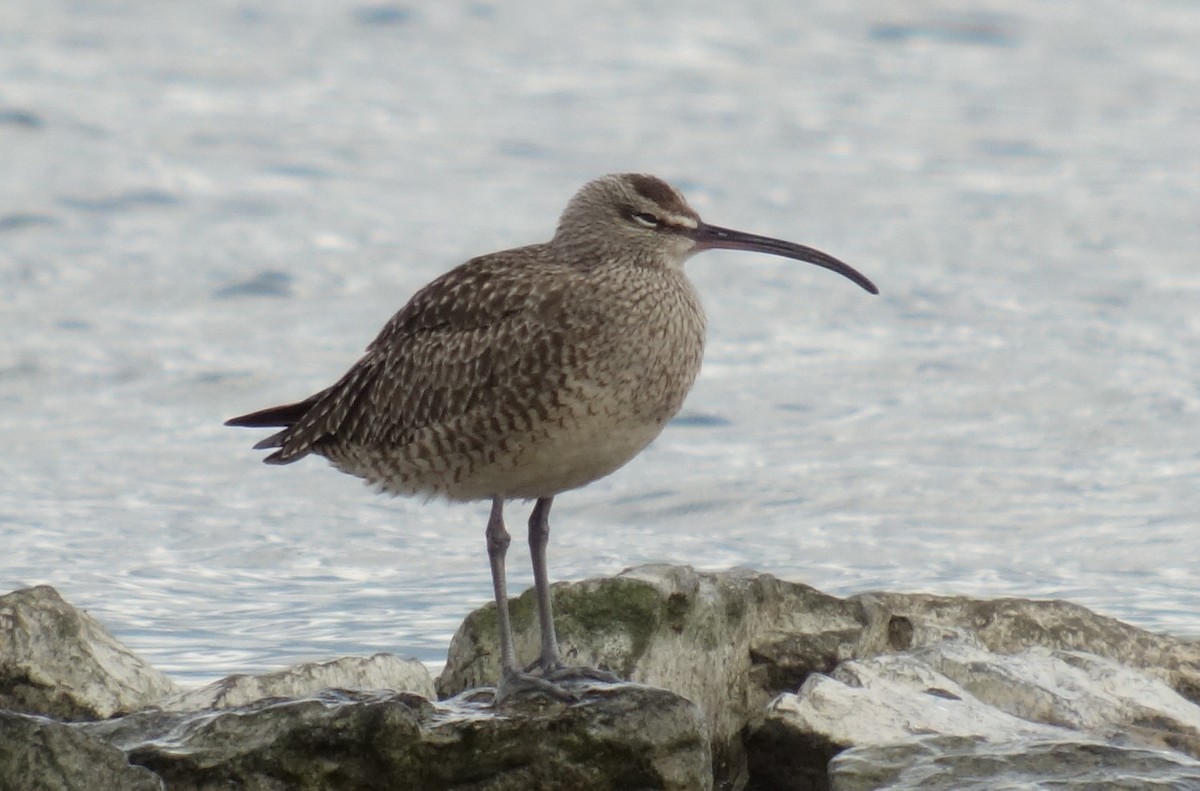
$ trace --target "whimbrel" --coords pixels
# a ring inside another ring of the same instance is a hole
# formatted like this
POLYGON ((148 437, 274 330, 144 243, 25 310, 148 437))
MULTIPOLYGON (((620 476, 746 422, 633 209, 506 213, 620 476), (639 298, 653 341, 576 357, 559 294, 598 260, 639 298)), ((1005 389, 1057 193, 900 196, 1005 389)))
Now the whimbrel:
POLYGON ((640 174, 608 175, 586 184, 569 202, 550 242, 479 256, 442 275, 418 292, 385 326, 357 363, 335 384, 302 401, 233 418, 226 425, 283 428, 254 447, 274 450, 264 461, 284 465, 313 453, 389 494, 439 496, 458 501, 491 500, 485 536, 498 614, 502 674, 497 695, 527 686, 567 695, 556 682, 579 676, 597 678, 603 673, 563 665, 555 633, 546 557, 552 498, 614 472, 647 446, 680 408, 699 371, 705 339, 705 319, 698 296, 682 268, 695 253, 716 248, 762 252, 815 264, 845 276, 873 294, 879 291, 866 277, 834 257, 805 246, 710 225, 702 221, 678 191, 656 177, 640 174), (504 559, 511 540, 503 521, 504 502, 513 499, 535 500, 528 533, 541 635, 541 653, 524 672, 516 663, 508 607, 504 559))

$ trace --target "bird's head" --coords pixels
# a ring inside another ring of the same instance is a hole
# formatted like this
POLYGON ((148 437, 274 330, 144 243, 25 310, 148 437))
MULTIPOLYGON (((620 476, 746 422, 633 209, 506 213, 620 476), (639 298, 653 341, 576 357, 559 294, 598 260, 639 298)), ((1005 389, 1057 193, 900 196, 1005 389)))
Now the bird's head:
POLYGON ((570 201, 560 218, 553 244, 574 260, 586 265, 623 262, 677 269, 692 255, 710 249, 743 250, 771 254, 811 263, 835 271, 852 280, 871 293, 879 292, 870 280, 843 262, 818 250, 790 242, 714 226, 703 222, 678 191, 659 178, 647 174, 627 173, 603 176, 583 186, 570 201))
POLYGON ((662 180, 650 175, 629 173, 608 175, 589 182, 573 196, 560 218, 555 237, 555 244, 579 251, 596 262, 619 260, 654 266, 679 267, 692 253, 696 242, 688 235, 701 225, 699 217, 679 192, 662 180))

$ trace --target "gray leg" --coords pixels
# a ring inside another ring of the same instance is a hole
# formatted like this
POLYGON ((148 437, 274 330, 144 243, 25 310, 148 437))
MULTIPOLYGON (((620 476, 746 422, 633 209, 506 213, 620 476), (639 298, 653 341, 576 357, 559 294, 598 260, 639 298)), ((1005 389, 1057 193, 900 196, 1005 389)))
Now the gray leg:
POLYGON ((536 673, 523 672, 517 667, 506 586, 505 558, 511 539, 503 523, 503 499, 495 496, 486 532, 488 552, 497 606, 497 617, 500 635, 501 677, 496 689, 495 700, 498 705, 512 694, 523 692, 537 692, 568 703, 577 700, 577 696, 555 682, 568 680, 617 681, 616 677, 606 672, 587 668, 564 667, 559 654, 552 612, 546 556, 549 533, 548 517, 552 498, 539 498, 530 518, 529 541, 533 566, 542 645, 540 657, 530 669, 538 669, 536 673))
POLYGON ((542 498, 537 501, 530 517, 528 538, 534 575, 535 589, 541 634, 541 651, 538 659, 529 669, 537 668, 545 678, 555 681, 579 680, 613 682, 620 681, 617 677, 605 671, 587 667, 564 666, 559 650, 554 622, 546 553, 549 537, 549 514, 553 498, 542 498))
POLYGON ((541 637, 541 652, 536 665, 548 674, 562 667, 554 624, 546 553, 549 537, 549 523, 548 519, 553 497, 538 499, 530 517, 528 539, 532 563, 541 637))
POLYGON ((497 618, 499 629, 502 674, 506 675, 516 670, 517 665, 514 651, 506 585, 505 557, 511 538, 505 527, 503 520, 503 498, 495 497, 492 501, 491 512, 486 531, 487 548, 497 609, 497 618))

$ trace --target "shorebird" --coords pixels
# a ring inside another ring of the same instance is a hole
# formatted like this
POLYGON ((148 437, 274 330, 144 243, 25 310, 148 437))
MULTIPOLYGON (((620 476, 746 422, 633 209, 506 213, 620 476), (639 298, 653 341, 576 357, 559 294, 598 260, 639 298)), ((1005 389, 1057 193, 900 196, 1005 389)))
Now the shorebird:
POLYGON ((496 698, 529 687, 570 698, 559 682, 574 678, 612 678, 601 671, 564 666, 555 634, 546 554, 552 498, 614 472, 645 448, 679 410, 700 369, 707 325, 698 294, 682 270, 686 259, 708 249, 758 251, 814 264, 845 276, 872 294, 879 293, 870 280, 840 260, 810 247, 706 224, 671 185, 653 176, 629 173, 603 176, 583 186, 566 205, 551 241, 473 258, 429 283, 392 317, 360 358, 337 383, 301 401, 229 419, 228 426, 283 428, 253 447, 272 450, 265 463, 289 464, 311 454, 325 457, 338 470, 362 478, 387 494, 491 501, 485 536, 498 615, 501 674, 496 698), (540 656, 527 668, 520 668, 513 648, 504 559, 511 540, 502 515, 506 500, 534 500, 528 534, 541 636, 540 656))

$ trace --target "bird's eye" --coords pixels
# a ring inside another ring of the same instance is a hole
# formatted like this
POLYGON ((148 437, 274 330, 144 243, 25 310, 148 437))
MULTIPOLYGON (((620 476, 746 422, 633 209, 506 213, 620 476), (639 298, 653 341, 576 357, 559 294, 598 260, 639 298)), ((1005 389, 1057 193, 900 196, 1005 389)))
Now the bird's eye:
POLYGON ((642 212, 632 211, 629 216, 633 221, 642 226, 648 228, 657 228, 661 223, 658 217, 652 214, 642 212))

